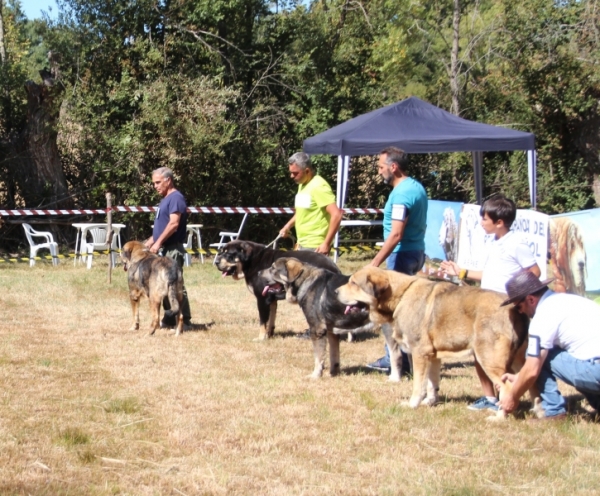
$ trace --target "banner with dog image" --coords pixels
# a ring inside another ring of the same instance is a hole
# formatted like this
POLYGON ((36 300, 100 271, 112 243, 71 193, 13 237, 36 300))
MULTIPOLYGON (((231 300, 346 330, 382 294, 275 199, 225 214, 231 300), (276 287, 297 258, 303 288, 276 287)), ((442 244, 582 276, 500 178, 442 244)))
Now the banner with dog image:
POLYGON ((552 272, 551 277, 555 277, 554 290, 576 294, 583 296, 591 292, 600 293, 600 259, 597 255, 600 251, 600 208, 590 210, 557 215, 550 217, 550 236, 549 249, 552 272))
MULTIPOLYGON (((487 235, 481 226, 480 205, 464 204, 461 211, 458 244, 458 256, 456 261, 460 267, 479 271, 483 270, 494 235, 487 235)), ((511 227, 512 231, 523 233, 526 240, 535 256, 538 265, 541 271, 541 278, 545 280, 547 272, 547 256, 549 215, 532 210, 517 210, 516 220, 511 227)))
POLYGON ((460 214, 463 203, 459 202, 455 202, 432 200, 428 200, 427 227, 425 238, 425 245, 426 261, 424 266, 421 271, 428 275, 450 280, 450 277, 441 272, 439 266, 440 262, 445 260, 456 261, 458 253, 458 237, 460 214))

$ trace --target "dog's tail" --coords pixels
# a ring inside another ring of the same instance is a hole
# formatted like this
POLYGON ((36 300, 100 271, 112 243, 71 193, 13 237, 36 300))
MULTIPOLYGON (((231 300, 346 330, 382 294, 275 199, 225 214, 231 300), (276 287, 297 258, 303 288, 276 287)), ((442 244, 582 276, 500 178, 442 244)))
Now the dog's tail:
POLYGON ((168 272, 168 289, 167 296, 171 309, 165 312, 165 317, 177 317, 180 311, 180 302, 183 301, 183 277, 181 269, 176 263, 173 263, 168 272))

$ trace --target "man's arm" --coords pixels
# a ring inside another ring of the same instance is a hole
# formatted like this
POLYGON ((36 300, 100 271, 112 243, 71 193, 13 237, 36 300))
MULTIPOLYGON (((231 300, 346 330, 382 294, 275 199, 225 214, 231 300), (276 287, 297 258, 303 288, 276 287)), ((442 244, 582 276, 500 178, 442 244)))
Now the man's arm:
POLYGON ((402 238, 406 224, 408 221, 408 216, 405 221, 396 220, 392 220, 391 230, 388 237, 374 259, 367 265, 378 267, 384 262, 393 251, 402 238))
POLYGON ((330 215, 329 227, 324 242, 314 250, 318 253, 329 254, 333 240, 339 228, 342 218, 343 214, 343 210, 338 207, 335 203, 331 203, 325 207, 326 212, 330 215))
MULTIPOLYGON (((447 274, 451 276, 459 276, 461 269, 456 262, 450 261, 442 261, 440 265, 441 269, 447 274)), ((481 281, 483 272, 481 271, 476 271, 468 270, 466 276, 467 279, 478 281, 481 281)))
POLYGON ((536 264, 526 269, 527 270, 531 272, 537 277, 539 278, 541 274, 541 271, 537 263, 536 264))
POLYGON ((157 253, 161 247, 164 241, 177 231, 180 222, 181 216, 181 212, 175 212, 170 214, 169 221, 167 225, 157 240, 155 240, 151 247, 150 246, 149 251, 153 253, 157 253))
POLYGON ((499 405, 505 413, 510 413, 516 409, 520 398, 532 386, 539 375, 543 364, 548 354, 548 350, 542 348, 539 357, 527 356, 524 366, 519 373, 515 375, 511 374, 505 374, 501 377, 503 382, 507 381, 512 383, 512 387, 500 400, 499 405))

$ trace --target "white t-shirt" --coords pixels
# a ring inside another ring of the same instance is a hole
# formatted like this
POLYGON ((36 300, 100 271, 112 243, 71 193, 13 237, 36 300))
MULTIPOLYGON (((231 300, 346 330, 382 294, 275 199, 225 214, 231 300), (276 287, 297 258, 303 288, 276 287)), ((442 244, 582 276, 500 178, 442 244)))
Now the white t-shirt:
POLYGON ((581 360, 588 360, 594 358, 600 358, 600 305, 584 297, 565 293, 558 293, 548 290, 541 298, 529 327, 530 345, 532 339, 538 338, 540 349, 550 349, 557 347, 565 350, 574 357, 581 360))
POLYGON ((499 239, 494 239, 491 245, 482 273, 481 288, 496 291, 502 293, 506 293, 505 284, 512 276, 524 269, 528 269, 537 263, 534 254, 529 246, 525 241, 521 233, 510 231, 499 239))

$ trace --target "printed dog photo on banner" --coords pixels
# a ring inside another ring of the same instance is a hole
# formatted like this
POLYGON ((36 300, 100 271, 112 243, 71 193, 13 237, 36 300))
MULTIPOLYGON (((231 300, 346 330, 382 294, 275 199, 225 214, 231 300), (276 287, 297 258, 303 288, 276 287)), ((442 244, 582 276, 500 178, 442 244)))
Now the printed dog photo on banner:
POLYGON ((444 260, 451 261, 456 261, 458 254, 458 243, 459 225, 461 210, 463 203, 455 202, 432 200, 428 201, 427 228, 425 238, 425 245, 426 261, 422 270, 426 274, 447 279, 449 278, 439 271, 439 263, 444 260))
POLYGON ((553 277, 555 277, 554 290, 558 292, 565 292, 585 296, 594 296, 600 300, 600 261, 596 255, 600 249, 600 231, 598 227, 600 223, 600 209, 589 210, 558 215, 550 217, 550 234, 548 248, 553 277))

